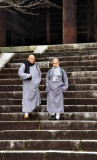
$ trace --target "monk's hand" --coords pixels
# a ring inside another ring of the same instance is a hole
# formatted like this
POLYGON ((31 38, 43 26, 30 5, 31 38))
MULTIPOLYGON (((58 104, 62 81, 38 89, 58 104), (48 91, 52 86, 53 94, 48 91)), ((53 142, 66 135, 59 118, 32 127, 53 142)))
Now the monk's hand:
POLYGON ((30 75, 28 79, 27 77, 27 80, 31 80, 32 79, 32 75, 30 75))
POLYGON ((29 78, 32 79, 32 75, 31 74, 29 78))

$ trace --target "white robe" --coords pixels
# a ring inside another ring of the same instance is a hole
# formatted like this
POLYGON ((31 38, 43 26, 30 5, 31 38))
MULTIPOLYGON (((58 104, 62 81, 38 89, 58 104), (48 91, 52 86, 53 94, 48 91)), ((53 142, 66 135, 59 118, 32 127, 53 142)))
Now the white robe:
POLYGON ((20 77, 23 81, 23 96, 22 103, 23 107, 22 108, 22 112, 32 112, 36 107, 40 105, 41 101, 40 96, 39 85, 41 81, 41 74, 39 66, 35 64, 32 66, 30 66, 30 74, 26 73, 24 73, 25 69, 25 64, 23 64, 19 69, 18 73, 20 77), (27 80, 27 77, 28 79, 30 75, 32 75, 32 79, 31 80, 27 80))
POLYGON ((47 111, 50 113, 63 113, 64 111, 64 105, 63 92, 66 92, 68 88, 68 78, 66 73, 63 69, 61 70, 60 68, 60 73, 62 74, 58 75, 58 80, 56 81, 54 81, 54 68, 51 68, 53 69, 49 70, 46 76, 46 84, 47 100, 47 111), (62 87, 60 86, 63 85, 62 87))

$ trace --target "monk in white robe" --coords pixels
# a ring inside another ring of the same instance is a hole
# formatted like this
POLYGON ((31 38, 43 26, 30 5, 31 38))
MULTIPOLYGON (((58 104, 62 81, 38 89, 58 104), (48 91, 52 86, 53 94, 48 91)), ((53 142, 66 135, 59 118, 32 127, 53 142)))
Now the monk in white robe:
POLYGON ((22 112, 25 112, 25 114, 24 118, 29 118, 29 113, 36 109, 38 105, 39 106, 41 102, 40 96, 39 85, 41 81, 41 72, 39 66, 35 64, 35 56, 33 55, 29 55, 27 60, 24 63, 19 69, 18 73, 20 77, 23 81, 23 93, 22 106, 23 104, 22 108, 22 112))
POLYGON ((47 111, 50 113, 51 117, 55 115, 56 112, 56 119, 59 119, 60 117, 60 113, 63 113, 64 111, 64 100, 63 93, 67 91, 68 87, 68 78, 66 73, 65 70, 64 71, 61 67, 60 69, 59 63, 59 59, 55 58, 54 60, 53 58, 53 68, 49 70, 46 76, 46 84, 47 100, 47 111))

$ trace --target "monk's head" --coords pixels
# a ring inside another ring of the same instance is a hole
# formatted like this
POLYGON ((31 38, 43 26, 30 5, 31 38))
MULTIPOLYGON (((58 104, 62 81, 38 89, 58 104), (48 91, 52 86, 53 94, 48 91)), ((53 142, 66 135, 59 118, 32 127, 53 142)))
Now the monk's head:
POLYGON ((29 55, 28 57, 28 61, 33 64, 35 61, 35 56, 33 55, 29 55))
POLYGON ((54 58, 52 62, 53 63, 53 67, 56 68, 59 66, 59 59, 58 58, 54 58))

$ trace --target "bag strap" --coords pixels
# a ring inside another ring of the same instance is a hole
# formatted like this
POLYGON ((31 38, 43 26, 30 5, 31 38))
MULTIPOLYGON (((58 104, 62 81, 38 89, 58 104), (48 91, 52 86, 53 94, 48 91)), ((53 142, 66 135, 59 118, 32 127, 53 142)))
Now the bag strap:
MULTIPOLYGON (((64 83, 64 77, 63 79, 64 73, 64 72, 62 68, 60 68, 61 70, 62 76, 62 80, 64 83)), ((52 70, 52 67, 48 72, 50 75, 50 71, 52 70)))

